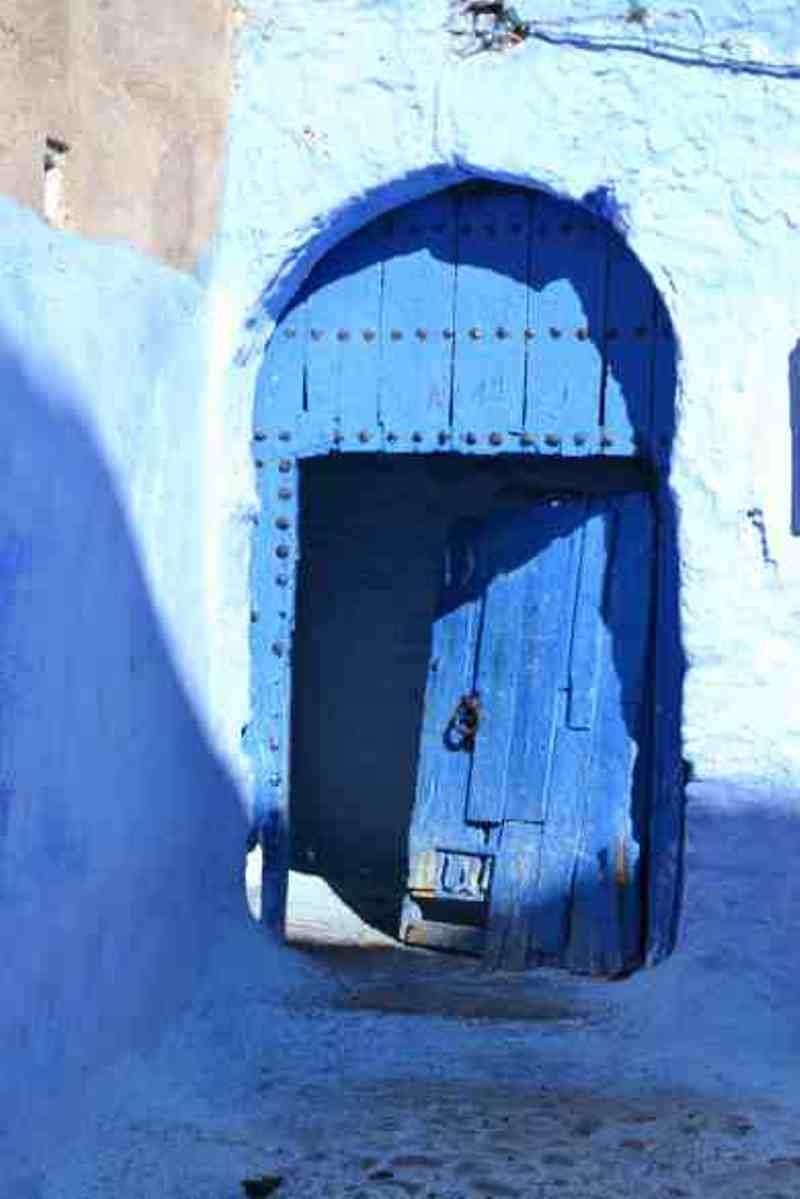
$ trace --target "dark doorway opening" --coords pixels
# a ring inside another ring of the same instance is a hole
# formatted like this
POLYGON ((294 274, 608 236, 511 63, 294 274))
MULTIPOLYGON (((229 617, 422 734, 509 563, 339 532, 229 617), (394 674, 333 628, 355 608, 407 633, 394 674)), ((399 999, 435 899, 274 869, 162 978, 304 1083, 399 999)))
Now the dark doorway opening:
POLYGON ((444 546, 455 521, 483 518, 499 507, 511 507, 549 495, 604 494, 652 489, 653 479, 641 461, 628 459, 549 459, 345 454, 305 460, 301 466, 300 551, 292 689, 291 804, 291 869, 298 873, 320 876, 359 918, 392 938, 398 934, 408 866, 408 835, 413 805, 433 619, 440 590, 444 546))

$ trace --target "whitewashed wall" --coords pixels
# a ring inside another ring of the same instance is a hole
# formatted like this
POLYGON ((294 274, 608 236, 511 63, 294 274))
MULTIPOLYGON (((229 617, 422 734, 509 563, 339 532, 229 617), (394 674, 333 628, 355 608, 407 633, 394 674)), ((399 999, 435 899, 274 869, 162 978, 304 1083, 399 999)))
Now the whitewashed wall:
POLYGON ((762 786, 800 783, 800 713, 792 698, 800 670, 800 541, 789 534, 790 493, 788 357, 800 333, 797 241, 800 222, 800 34, 790 5, 717 0, 699 12, 650 5, 645 23, 627 20, 628 6, 584 1, 515 7, 541 23, 540 34, 506 51, 475 53, 458 5, 439 0, 311 2, 277 7, 267 0, 251 0, 239 26, 225 203, 214 278, 217 309, 233 332, 235 361, 208 431, 229 466, 213 480, 215 645, 212 659, 221 738, 235 756, 239 726, 247 720, 247 512, 254 501, 246 442, 259 352, 282 305, 325 248, 379 211, 474 173, 547 188, 575 200, 608 188, 639 258, 654 277, 672 314, 680 346, 679 425, 673 480, 680 515, 683 637, 690 665, 685 692, 685 754, 698 778, 747 780, 762 786), (747 512, 762 510, 767 546, 747 512))

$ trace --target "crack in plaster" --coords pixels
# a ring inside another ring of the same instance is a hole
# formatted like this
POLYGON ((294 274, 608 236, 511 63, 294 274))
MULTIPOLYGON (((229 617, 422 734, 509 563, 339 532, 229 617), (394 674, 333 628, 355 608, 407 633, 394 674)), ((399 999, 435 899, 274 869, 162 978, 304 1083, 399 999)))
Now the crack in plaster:
POLYGON ((800 79, 800 64, 761 61, 756 59, 740 59, 683 46, 678 43, 652 40, 638 42, 629 39, 547 29, 542 26, 533 26, 528 38, 552 45, 597 52, 607 51, 637 54, 683 66, 694 66, 732 73, 786 79, 800 79))

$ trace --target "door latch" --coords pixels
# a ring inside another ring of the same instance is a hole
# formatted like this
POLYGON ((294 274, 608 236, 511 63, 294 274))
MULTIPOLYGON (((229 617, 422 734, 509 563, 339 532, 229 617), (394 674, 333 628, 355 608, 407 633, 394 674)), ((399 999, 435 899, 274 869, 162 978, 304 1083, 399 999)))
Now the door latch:
POLYGON ((471 692, 462 696, 458 702, 445 731, 444 741, 447 748, 453 751, 473 752, 482 714, 479 692, 471 692))

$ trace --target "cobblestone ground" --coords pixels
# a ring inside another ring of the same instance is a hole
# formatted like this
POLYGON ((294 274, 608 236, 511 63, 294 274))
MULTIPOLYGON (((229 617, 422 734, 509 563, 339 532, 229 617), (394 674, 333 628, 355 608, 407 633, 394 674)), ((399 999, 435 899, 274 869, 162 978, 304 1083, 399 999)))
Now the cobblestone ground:
POLYGON ((152 1063, 131 1063, 106 1080, 107 1106, 79 1155, 52 1168, 42 1194, 48 1199, 235 1199, 247 1178, 281 1199, 501 1199, 699 1197, 794 1199, 800 1194, 800 1121, 789 1088, 750 1090, 746 1059, 727 1062, 719 1044, 709 1046, 707 1062, 698 1061, 697 1044, 673 1045, 640 1016, 649 1001, 630 992, 631 983, 591 983, 543 971, 522 978, 487 974, 474 965, 412 951, 289 952, 290 980, 279 998, 251 983, 198 1009, 152 1063))
MULTIPOLYGON (((469 1083, 457 1088, 441 1083, 422 1089, 415 1084, 356 1088, 334 1119, 309 1119, 299 1138, 286 1123, 265 1156, 271 1171, 285 1178, 279 1193, 288 1196, 345 1196, 356 1199, 402 1195, 439 1199, 491 1199, 560 1196, 590 1199, 611 1196, 769 1196, 795 1199, 800 1190, 800 1141, 794 1154, 774 1154, 760 1144, 760 1131, 771 1115, 740 1104, 709 1104, 685 1095, 662 1093, 627 1099, 557 1088, 469 1083), (358 1129, 358 1146, 350 1144, 354 1128, 358 1129)), ((330 1092, 307 1093, 309 1109, 331 1101, 330 1092)))

